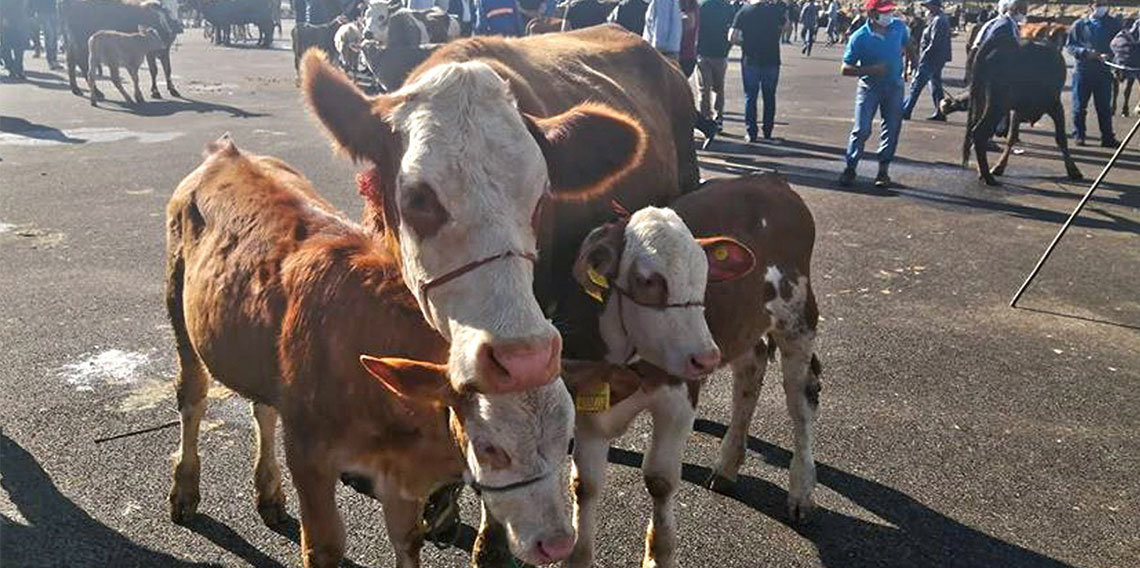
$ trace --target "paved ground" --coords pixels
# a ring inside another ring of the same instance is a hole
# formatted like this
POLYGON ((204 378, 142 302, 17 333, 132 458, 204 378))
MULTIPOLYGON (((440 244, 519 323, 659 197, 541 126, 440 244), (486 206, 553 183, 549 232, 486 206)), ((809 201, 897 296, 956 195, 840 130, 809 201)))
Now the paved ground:
MULTIPOLYGON (((985 189, 957 165, 963 117, 946 124, 907 122, 894 176, 904 187, 888 191, 833 186, 850 121, 853 81, 837 76, 838 48, 821 48, 810 61, 788 47, 780 90, 778 145, 741 145, 739 74, 732 69, 729 135, 702 156, 708 177, 775 168, 788 176, 808 201, 819 225, 815 270, 823 317, 819 344, 826 374, 818 439, 820 513, 809 527, 790 527, 783 509, 791 432, 775 378, 765 387, 741 481, 729 496, 700 488, 727 419, 729 380, 717 374, 706 393, 688 451, 678 509, 681 565, 692 567, 815 566, 1050 566, 1121 567, 1140 558, 1140 394, 1140 300, 1136 294, 1140 263, 1140 140, 1135 140, 1016 311, 1005 303, 1086 186, 1066 182, 1045 121, 1025 135, 1026 153, 1013 158, 1004 188, 985 189)), ((203 499, 200 519, 187 529, 168 522, 165 501, 176 429, 99 444, 94 439, 173 420, 173 348, 162 304, 162 211, 171 190, 198 162, 202 145, 229 130, 243 148, 279 156, 303 170, 337 206, 357 211, 351 164, 332 158, 326 142, 298 103, 287 46, 267 50, 210 47, 192 30, 173 56, 183 98, 150 103, 139 113, 112 102, 93 110, 39 60, 28 60, 30 83, 0 85, 0 411, 3 433, 0 443, 0 553, 4 566, 290 566, 298 564, 297 526, 276 533, 262 526, 252 506, 252 436, 245 403, 216 390, 203 436, 203 499)), ((635 566, 649 505, 637 469, 648 430, 641 423, 611 451, 611 491, 604 497, 600 566, 635 566)), ((349 529, 349 558, 362 565, 391 565, 378 506, 345 489, 339 496, 349 529)), ((1110 153, 1099 148, 1074 150, 1086 177, 1094 177, 1110 153)), ((426 566, 463 566, 467 553, 427 547, 426 566)), ((473 522, 475 507, 468 500, 464 519, 473 522)), ((1116 119, 1122 137, 1131 122, 1116 119)), ((960 63, 947 76, 961 77, 960 63)))

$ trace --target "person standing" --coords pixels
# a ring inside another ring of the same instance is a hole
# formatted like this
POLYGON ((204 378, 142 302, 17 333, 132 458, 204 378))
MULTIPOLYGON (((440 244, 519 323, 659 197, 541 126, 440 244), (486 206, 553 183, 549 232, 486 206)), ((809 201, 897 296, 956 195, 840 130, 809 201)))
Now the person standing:
POLYGON ((701 115, 707 119, 715 120, 718 131, 722 128, 725 95, 724 90, 727 60, 731 45, 728 40, 728 33, 736 13, 735 9, 725 0, 702 0, 699 10, 699 25, 697 45, 698 55, 698 70, 699 104, 701 115), (710 99, 710 92, 715 95, 715 104, 710 99))
POLYGON ((828 44, 830 45, 838 42, 840 37, 839 24, 840 4, 838 0, 831 0, 828 9, 828 24, 827 28, 828 40, 828 44))
POLYGON ((58 61, 59 44, 58 40, 59 24, 56 0, 31 0, 30 8, 38 26, 43 32, 43 47, 50 70, 63 70, 58 61))
POLYGON ((1093 98, 1101 135, 1101 146, 1114 148, 1120 144, 1114 137, 1111 106, 1114 80, 1106 62, 1112 59, 1111 40, 1121 28, 1120 23, 1107 13, 1108 8, 1098 0, 1092 0, 1089 5, 1090 13, 1073 24, 1069 31, 1066 47, 1068 51, 1076 60, 1071 85, 1074 130, 1073 135, 1080 147, 1086 145, 1086 112, 1090 96, 1093 98))
POLYGON ((910 120, 912 112, 923 89, 929 80, 935 111, 927 120, 945 121, 947 117, 940 111, 939 104, 943 97, 942 72, 944 67, 952 58, 950 22, 948 17, 942 10, 942 0, 923 0, 922 6, 927 10, 928 22, 923 32, 920 47, 920 55, 918 71, 911 83, 910 90, 903 106, 903 120, 910 120))
POLYGON ((894 15, 896 6, 892 0, 867 0, 864 7, 867 23, 857 29, 851 36, 842 59, 841 75, 859 77, 855 100, 855 120, 846 151, 846 166, 839 179, 839 186, 850 186, 856 179, 856 168, 862 156, 865 143, 870 135, 875 113, 881 116, 881 143, 878 150, 879 170, 874 182, 876 187, 890 187, 889 166, 895 154, 902 122, 903 76, 903 50, 909 38, 909 28, 894 15))
POLYGON ((629 31, 639 36, 643 34, 645 26, 645 22, 648 5, 648 0, 621 0, 609 15, 608 22, 617 24, 629 31))
POLYGON ((771 140, 776 106, 776 96, 780 67, 780 40, 786 17, 783 5, 773 0, 759 0, 747 5, 738 12, 733 22, 729 37, 731 43, 742 47, 741 71, 745 97, 745 119, 749 142, 757 142, 757 96, 762 90, 763 104, 763 121, 762 128, 764 139, 771 140))
POLYGON ((28 46, 28 40, 29 22, 27 16, 27 5, 26 0, 0 0, 0 55, 11 79, 26 80, 23 63, 24 52, 28 46))
POLYGON ((567 9, 563 22, 562 31, 568 31, 603 24, 611 11, 612 5, 598 0, 573 0, 567 9))
POLYGON ((449 4, 448 13, 454 16, 458 20, 460 27, 460 33, 461 37, 469 37, 473 30, 473 26, 475 18, 472 0, 449 0, 449 4))
POLYGON ((516 37, 523 35, 523 26, 520 11, 516 0, 479 0, 478 5, 476 30, 479 35, 495 35, 516 37))
POLYGON ((808 0, 801 9, 800 18, 801 31, 803 46, 801 51, 805 56, 810 56, 817 31, 819 14, 819 7, 814 0, 808 0))
POLYGON ((679 64, 682 33, 682 17, 679 0, 650 0, 647 8, 643 38, 663 55, 679 64))

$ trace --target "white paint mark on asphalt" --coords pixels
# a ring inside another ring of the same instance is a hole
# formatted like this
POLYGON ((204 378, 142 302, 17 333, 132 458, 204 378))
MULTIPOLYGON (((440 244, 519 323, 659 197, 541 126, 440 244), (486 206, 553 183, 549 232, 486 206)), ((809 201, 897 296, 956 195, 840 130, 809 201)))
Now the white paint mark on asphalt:
POLYGON ((154 192, 154 188, 147 188, 139 190, 125 190, 125 193, 129 195, 145 195, 150 194, 154 192))
POLYGON ((168 142, 182 136, 183 132, 139 132, 120 127, 86 127, 62 130, 46 128, 30 129, 17 132, 0 132, 0 145, 23 146, 49 146, 88 143, 106 143, 133 139, 145 144, 168 142))
POLYGON ((1 222, 0 223, 0 234, 10 231, 17 228, 17 225, 1 222))
POLYGON ((0 513, 6 522, 9 521, 17 525, 26 526, 32 525, 21 513, 18 507, 14 504, 9 496, 7 491, 0 491, 0 513))
POLYGON ((285 132, 272 130, 260 129, 254 129, 253 132, 255 134, 265 134, 275 136, 286 136, 289 135, 285 132))
POLYGON ((80 391, 94 391, 95 387, 101 385, 128 384, 138 380, 140 370, 150 362, 150 355, 142 352, 126 351, 118 349, 108 349, 88 357, 76 363, 63 365, 58 371, 66 381, 80 391))

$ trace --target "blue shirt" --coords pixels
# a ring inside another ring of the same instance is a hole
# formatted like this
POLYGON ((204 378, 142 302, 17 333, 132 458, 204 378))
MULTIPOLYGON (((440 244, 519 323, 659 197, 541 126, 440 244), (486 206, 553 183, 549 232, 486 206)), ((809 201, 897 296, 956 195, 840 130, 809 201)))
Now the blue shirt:
POLYGON ((1109 15, 1100 18, 1084 17, 1073 24, 1069 31, 1066 44, 1066 48, 1077 61, 1077 69, 1083 71, 1093 71, 1108 72, 1107 66, 1096 58, 1102 53, 1112 55, 1112 50, 1110 45, 1113 37, 1121 28, 1119 21, 1109 15))
POLYGON ((878 83, 903 85, 903 49, 909 38, 909 28, 901 21, 896 19, 887 28, 882 35, 873 30, 870 22, 862 26, 851 35, 842 60, 847 65, 870 66, 882 63, 886 65, 886 73, 879 76, 861 76, 861 82, 867 86, 873 86, 878 83))

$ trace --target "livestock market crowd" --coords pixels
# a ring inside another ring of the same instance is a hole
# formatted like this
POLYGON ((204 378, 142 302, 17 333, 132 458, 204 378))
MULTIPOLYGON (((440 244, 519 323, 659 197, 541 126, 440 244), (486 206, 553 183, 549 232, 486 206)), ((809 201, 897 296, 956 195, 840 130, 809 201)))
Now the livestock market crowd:
POLYGON ((281 421, 285 457, 301 503, 300 557, 307 568, 338 566, 346 553, 345 530, 334 496, 339 482, 380 501, 399 567, 417 566, 424 541, 453 542, 458 530, 458 494, 468 487, 482 500, 483 522, 471 556, 474 565, 547 564, 593 566, 608 447, 642 413, 655 424, 641 470, 654 507, 646 533, 642 566, 676 566, 676 502, 684 446, 694 425, 702 379, 730 364, 733 376, 732 420, 706 485, 723 492, 736 482, 762 377, 778 352, 794 441, 786 508, 793 523, 813 514, 816 471, 813 450, 824 360, 816 346, 818 310, 810 270, 816 232, 811 212, 789 184, 776 173, 701 183, 696 147, 712 147, 725 130, 727 89, 742 89, 744 138, 754 152, 787 143, 778 130, 783 44, 799 43, 801 57, 812 57, 820 28, 827 44, 844 45, 838 74, 854 81, 853 120, 837 184, 851 187, 879 116, 876 187, 889 188, 902 128, 917 115, 941 124, 952 111, 968 111, 963 161, 974 147, 981 180, 995 184, 1018 142, 1019 125, 1050 116, 1069 178, 1081 179, 1067 144, 1119 146, 1111 118, 1117 107, 1127 117, 1133 83, 1140 78, 1140 23, 1133 14, 1093 0, 1078 18, 1031 16, 1028 0, 1002 0, 980 12, 940 0, 866 1, 592 0, 393 0, 187 0, 0 0, 4 68, 12 79, 23 79, 25 51, 69 72, 69 88, 95 106, 107 101, 97 84, 105 76, 131 105, 145 105, 138 72, 145 61, 151 73, 150 98, 160 98, 156 65, 162 64, 168 95, 176 98, 171 49, 179 35, 199 28, 217 44, 247 42, 270 48, 289 16, 297 86, 336 149, 368 166, 355 180, 366 212, 363 224, 346 221, 298 171, 279 159, 250 152, 227 134, 208 145, 203 162, 176 189, 166 211, 166 305, 179 355, 176 387, 181 435, 168 499, 172 521, 190 523, 201 502, 198 438, 211 378, 252 401, 258 442, 254 478, 257 512, 267 525, 281 524, 287 514, 274 432, 281 421), (943 70, 957 56, 966 61, 970 82, 962 96, 945 93, 943 70), (733 48, 739 48, 741 86, 725 84, 733 48), (1003 136, 1006 150, 992 169, 985 154, 1003 136), (951 38, 967 33, 967 53, 952 54, 951 38), (1060 100, 1070 75, 1073 105, 1067 116, 1060 100), (1084 118, 1091 100, 1098 119, 1094 138, 1084 118), (573 463, 572 499, 561 473, 573 463), (131 76, 133 93, 125 89, 119 69, 131 76))

